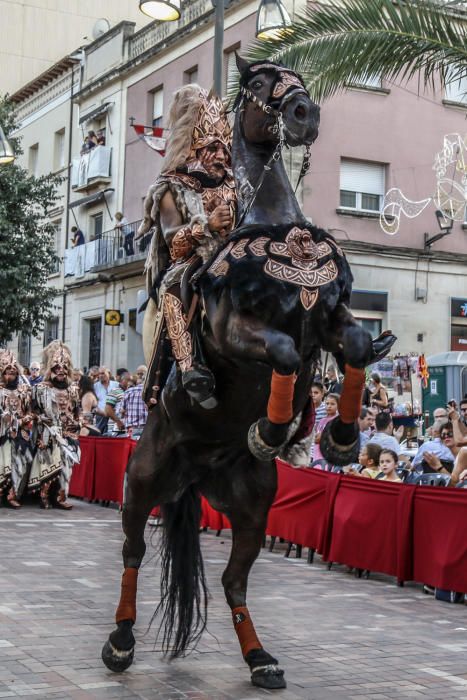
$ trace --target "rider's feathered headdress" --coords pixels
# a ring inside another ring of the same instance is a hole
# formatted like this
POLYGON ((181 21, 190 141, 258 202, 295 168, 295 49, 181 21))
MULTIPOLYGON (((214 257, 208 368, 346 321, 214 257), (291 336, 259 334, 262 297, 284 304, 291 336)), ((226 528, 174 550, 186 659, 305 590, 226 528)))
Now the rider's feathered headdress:
POLYGON ((43 351, 42 363, 45 368, 44 380, 50 380, 51 376, 51 370, 58 365, 62 366, 65 370, 69 378, 71 378, 73 366, 71 352, 68 346, 59 340, 53 340, 43 351))
POLYGON ((188 161, 196 157, 196 150, 204 147, 215 141, 220 141, 230 152, 232 135, 224 106, 220 98, 211 95, 197 84, 191 84, 182 87, 175 92, 169 113, 168 126, 170 130, 170 135, 168 139, 162 173, 168 173, 185 166, 188 161))

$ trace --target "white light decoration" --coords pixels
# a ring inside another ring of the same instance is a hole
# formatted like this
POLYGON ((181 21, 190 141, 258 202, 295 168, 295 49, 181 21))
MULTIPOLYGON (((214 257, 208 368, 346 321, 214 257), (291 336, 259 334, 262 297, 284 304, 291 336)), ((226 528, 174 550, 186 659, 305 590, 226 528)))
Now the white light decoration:
POLYGON ((409 218, 414 218, 423 212, 430 202, 441 212, 446 220, 464 222, 465 212, 467 201, 467 138, 455 133, 443 136, 443 149, 435 155, 433 168, 436 176, 436 190, 434 194, 423 200, 415 201, 408 199, 399 188, 391 188, 385 195, 380 216, 380 224, 383 231, 389 235, 393 235, 398 232, 402 214, 409 218))

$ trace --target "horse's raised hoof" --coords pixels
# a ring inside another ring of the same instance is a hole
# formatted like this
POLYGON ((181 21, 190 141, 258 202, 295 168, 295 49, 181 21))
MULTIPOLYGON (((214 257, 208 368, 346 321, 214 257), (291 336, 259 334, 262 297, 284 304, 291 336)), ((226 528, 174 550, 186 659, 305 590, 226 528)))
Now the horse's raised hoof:
POLYGON ((127 651, 120 651, 115 648, 109 640, 107 640, 103 647, 101 656, 106 667, 110 670, 116 673, 121 673, 130 667, 133 662, 134 656, 134 647, 127 651))
POLYGON ((320 450, 328 462, 333 465, 344 466, 353 463, 357 461, 360 447, 360 435, 358 434, 355 440, 347 445, 341 445, 336 442, 332 434, 332 422, 329 422, 324 428, 320 438, 320 450))
POLYGON ((254 670, 251 675, 251 681, 254 686, 266 689, 286 689, 286 682, 284 676, 284 671, 280 669, 275 665, 271 665, 263 668, 259 668, 254 670))
POLYGON ((278 455, 285 443, 274 446, 266 444, 259 434, 259 421, 258 421, 251 425, 248 434, 248 447, 253 456, 262 461, 269 461, 273 459, 278 455))
POLYGON ((245 660, 249 665, 251 673, 251 681, 253 685, 266 689, 282 689, 286 688, 286 682, 284 676, 284 671, 278 667, 278 661, 263 649, 253 649, 246 655, 245 660))

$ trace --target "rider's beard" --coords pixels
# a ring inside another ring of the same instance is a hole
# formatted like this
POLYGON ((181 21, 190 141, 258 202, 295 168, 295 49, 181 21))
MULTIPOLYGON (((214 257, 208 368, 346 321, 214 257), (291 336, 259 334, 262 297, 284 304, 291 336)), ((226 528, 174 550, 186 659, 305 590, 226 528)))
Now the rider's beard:
POLYGON ((55 375, 51 377, 51 382, 54 388, 60 389, 64 389, 68 388, 69 384, 68 378, 66 378, 62 380, 59 380, 55 375))
POLYGON ((5 388, 9 390, 13 390, 17 388, 19 383, 19 376, 15 376, 17 377, 12 381, 9 382, 5 384, 5 388))

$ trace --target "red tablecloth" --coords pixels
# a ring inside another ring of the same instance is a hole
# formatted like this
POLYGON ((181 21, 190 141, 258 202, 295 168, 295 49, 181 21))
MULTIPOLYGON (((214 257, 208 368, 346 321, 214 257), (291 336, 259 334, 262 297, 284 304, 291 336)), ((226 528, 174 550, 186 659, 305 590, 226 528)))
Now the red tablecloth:
MULTIPOLYGON (((415 580, 446 589, 467 592, 467 540, 464 529, 467 518, 467 492, 462 490, 422 487, 377 481, 307 469, 295 469, 278 460, 278 490, 268 518, 267 533, 319 551, 324 559, 395 576, 400 580, 415 580)), ((69 494, 86 498, 121 502, 126 464, 136 444, 130 439, 80 438, 82 462, 74 467, 69 494)), ((203 498, 201 525, 216 530, 231 528, 228 519, 214 509, 203 498)))

